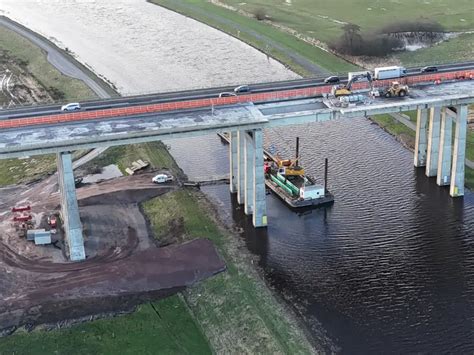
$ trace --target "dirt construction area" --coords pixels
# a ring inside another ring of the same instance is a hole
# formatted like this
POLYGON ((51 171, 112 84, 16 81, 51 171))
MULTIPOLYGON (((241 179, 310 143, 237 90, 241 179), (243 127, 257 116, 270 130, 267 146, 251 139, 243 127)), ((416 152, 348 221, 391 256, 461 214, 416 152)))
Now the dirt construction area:
POLYGON ((59 200, 57 176, 53 175, 42 181, 28 186, 18 186, 0 189, 0 306, 0 334, 7 334, 21 326, 31 328, 38 324, 52 324, 69 319, 75 319, 100 313, 116 312, 126 310, 143 301, 167 295, 223 270, 225 266, 211 242, 205 239, 197 239, 186 244, 158 247, 138 206, 141 202, 179 188, 175 183, 156 185, 151 182, 152 173, 134 175, 79 187, 77 193, 84 230, 84 238, 87 259, 83 262, 73 263, 67 261, 60 231, 52 237, 54 245, 37 245, 19 236, 13 227, 11 207, 30 204, 35 227, 44 226, 47 215, 59 211, 59 200))

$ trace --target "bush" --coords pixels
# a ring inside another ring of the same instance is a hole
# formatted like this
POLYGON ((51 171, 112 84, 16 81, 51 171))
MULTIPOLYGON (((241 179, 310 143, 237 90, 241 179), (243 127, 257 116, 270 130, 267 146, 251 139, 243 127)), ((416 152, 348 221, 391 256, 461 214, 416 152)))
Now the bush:
POLYGON ((265 20, 267 17, 266 12, 264 8, 259 8, 255 10, 254 13, 255 18, 260 21, 265 20))

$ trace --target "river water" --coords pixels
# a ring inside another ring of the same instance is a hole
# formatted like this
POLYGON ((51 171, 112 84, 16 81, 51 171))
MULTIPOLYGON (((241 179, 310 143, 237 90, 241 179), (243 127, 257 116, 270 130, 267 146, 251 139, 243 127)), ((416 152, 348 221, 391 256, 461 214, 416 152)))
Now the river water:
MULTIPOLYGON (((320 344, 326 344, 326 351, 337 349, 345 353, 472 353, 474 349, 474 194, 468 192, 463 199, 451 199, 447 188, 439 188, 434 179, 425 178, 423 170, 413 168, 413 155, 393 138, 364 118, 274 129, 265 133, 265 144, 292 157, 295 136, 301 137, 301 161, 309 173, 317 178, 322 178, 324 157, 329 157, 329 187, 336 199, 333 206, 314 210, 310 213, 298 214, 290 211, 273 195, 267 195, 268 229, 256 231, 228 191, 228 185, 208 187, 204 190, 218 206, 224 220, 243 227, 245 240, 249 249, 259 257, 267 279, 297 311, 320 344)), ((172 153, 190 177, 227 173, 227 149, 216 136, 208 136, 187 141, 171 141, 172 153), (190 147, 201 147, 198 152, 190 147)))

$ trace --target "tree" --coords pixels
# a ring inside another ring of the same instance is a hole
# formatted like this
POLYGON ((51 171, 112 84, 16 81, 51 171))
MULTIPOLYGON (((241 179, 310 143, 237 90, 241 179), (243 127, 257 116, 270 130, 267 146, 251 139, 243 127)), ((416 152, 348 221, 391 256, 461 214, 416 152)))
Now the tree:
POLYGON ((354 48, 355 42, 360 43, 362 38, 361 37, 360 32, 361 28, 357 25, 352 23, 348 23, 343 26, 344 36, 346 41, 349 45, 350 50, 354 52, 354 48))

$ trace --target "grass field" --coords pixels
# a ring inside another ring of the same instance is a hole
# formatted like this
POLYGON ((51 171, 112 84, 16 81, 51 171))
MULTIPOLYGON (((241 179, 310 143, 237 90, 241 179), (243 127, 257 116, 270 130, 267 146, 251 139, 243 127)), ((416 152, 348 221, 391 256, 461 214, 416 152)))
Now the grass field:
POLYGON ((135 313, 111 319, 96 320, 90 323, 75 326, 67 329, 55 331, 36 331, 32 333, 23 333, 0 339, 0 355, 49 354, 161 354, 212 354, 209 344, 179 296, 175 295, 160 301, 141 305, 135 313))
POLYGON ((436 0, 432 1, 420 0, 340 0, 336 1, 318 0, 249 0, 244 2, 239 0, 221 0, 221 2, 252 13, 259 8, 264 8, 273 21, 287 26, 307 35, 314 37, 326 42, 336 39, 342 32, 340 22, 351 22, 357 24, 364 30, 371 30, 389 23, 402 20, 415 21, 421 19, 431 19, 439 22, 451 31, 470 30, 474 29, 474 9, 471 0, 436 0))
MULTIPOLYGON (((220 2, 251 15, 258 9, 263 8, 274 26, 270 26, 251 17, 242 15, 234 11, 212 4, 207 0, 148 0, 154 3, 161 5, 210 25, 241 39, 286 64, 292 69, 302 75, 309 76, 308 72, 296 64, 283 52, 268 45, 266 39, 273 40, 290 50, 310 60, 331 72, 345 72, 355 68, 346 62, 335 56, 308 44, 281 30, 275 26, 284 26, 304 36, 316 39, 328 44, 341 36, 343 22, 352 22, 361 26, 362 30, 371 30, 379 26, 397 21, 406 20, 416 21, 430 19, 438 21, 449 31, 474 31, 474 8, 471 0, 437 0, 433 1, 419 0, 341 0, 337 1, 317 0, 251 0, 247 1, 233 0, 221 0, 220 2), (241 29, 251 30, 256 33, 247 33, 241 29), (265 36, 258 39, 255 34, 265 36)), ((466 34, 436 46, 414 52, 394 55, 404 64, 410 66, 471 60, 473 55, 474 34, 466 34)))

